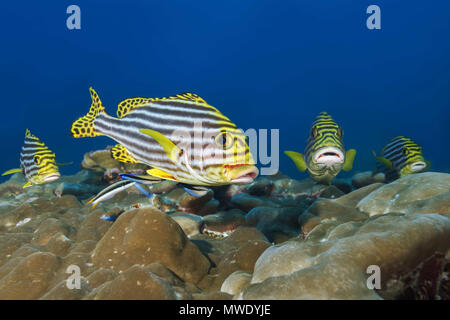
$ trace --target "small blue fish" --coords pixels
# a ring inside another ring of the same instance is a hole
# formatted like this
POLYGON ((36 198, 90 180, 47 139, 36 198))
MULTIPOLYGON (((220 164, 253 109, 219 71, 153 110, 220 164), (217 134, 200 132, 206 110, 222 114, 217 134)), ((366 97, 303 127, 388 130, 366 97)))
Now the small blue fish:
POLYGON ((104 215, 99 218, 106 221, 110 221, 113 222, 117 220, 118 216, 112 216, 104 215))

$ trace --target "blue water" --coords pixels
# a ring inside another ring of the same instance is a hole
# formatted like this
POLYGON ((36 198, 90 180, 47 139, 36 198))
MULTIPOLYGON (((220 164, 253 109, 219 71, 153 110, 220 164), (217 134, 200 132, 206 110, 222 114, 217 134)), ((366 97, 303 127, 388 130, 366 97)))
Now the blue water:
MULTIPOLYGON (((300 0, 216 1, 29 1, 2 2, 0 9, 0 77, 2 121, 0 132, 2 139, 1 171, 18 166, 20 152, 26 127, 42 139, 56 154, 60 162, 75 161, 74 165, 60 169, 65 175, 76 172, 85 152, 116 143, 107 137, 73 139, 68 135, 71 122, 86 113, 90 105, 89 85, 96 89, 110 114, 115 114, 116 103, 125 98, 137 96, 156 97, 191 91, 200 95, 230 118, 241 128, 280 129, 280 150, 296 150, 302 152, 311 123, 320 111, 328 111, 343 128, 345 145, 358 150, 353 171, 371 170, 373 166, 372 149, 378 152, 389 140, 398 135, 408 136, 424 147, 425 158, 431 159, 433 171, 450 172, 450 40, 450 2, 446 0, 422 1, 304 1, 300 0), (81 9, 81 30, 67 30, 66 25, 66 7, 76 3, 81 9), (376 3, 381 9, 381 30, 367 30, 366 25, 366 7, 376 3)), ((280 170, 296 178, 306 177, 306 173, 299 173, 289 159, 280 153, 280 170)))

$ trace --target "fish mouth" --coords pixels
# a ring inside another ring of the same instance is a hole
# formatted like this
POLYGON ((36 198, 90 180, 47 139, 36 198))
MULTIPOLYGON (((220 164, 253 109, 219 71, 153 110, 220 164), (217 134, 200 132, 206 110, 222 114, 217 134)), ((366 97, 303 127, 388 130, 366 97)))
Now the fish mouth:
POLYGON ((410 167, 413 172, 418 172, 424 170, 426 167, 426 163, 421 161, 417 162, 416 162, 410 165, 412 166, 410 167))
POLYGON ((258 175, 258 170, 254 165, 242 164, 237 164, 235 165, 226 165, 225 168, 228 174, 229 180, 230 178, 231 183, 236 184, 247 184, 253 182, 253 181, 258 175))
POLYGON ((60 174, 59 173, 56 173, 48 175, 43 178, 43 181, 49 183, 47 182, 52 182, 58 180, 60 178, 60 174))
POLYGON ((233 216, 233 215, 219 217, 216 215, 208 215, 212 218, 209 220, 205 219, 202 223, 199 228, 200 233, 208 236, 214 238, 223 238, 227 237, 232 233, 240 226, 245 224, 245 219, 241 214, 233 216))
POLYGON ((205 229, 204 228, 201 232, 201 234, 204 234, 212 238, 225 238, 229 236, 233 231, 234 230, 224 231, 223 232, 211 230, 205 229))
POLYGON ((344 158, 344 153, 339 148, 335 147, 325 147, 320 149, 315 153, 314 158, 315 163, 327 166, 330 166, 338 164, 343 164, 345 159, 344 158))

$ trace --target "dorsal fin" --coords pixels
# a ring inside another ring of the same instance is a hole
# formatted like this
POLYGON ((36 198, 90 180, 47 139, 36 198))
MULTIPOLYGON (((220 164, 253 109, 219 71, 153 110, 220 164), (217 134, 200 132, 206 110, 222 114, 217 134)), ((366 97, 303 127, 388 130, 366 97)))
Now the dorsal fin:
POLYGON ((138 162, 129 152, 123 145, 119 144, 118 144, 111 149, 111 154, 112 158, 121 162, 135 164, 133 163, 138 163, 138 162))
POLYGON ((188 92, 183 93, 168 97, 156 98, 146 98, 138 97, 125 99, 118 104, 117 114, 118 118, 122 118, 129 114, 133 110, 152 102, 163 101, 189 101, 198 105, 202 105, 206 107, 210 108, 215 111, 218 111, 214 107, 210 106, 205 100, 196 94, 188 92))
POLYGON ((26 129, 25 138, 25 144, 28 140, 28 142, 32 141, 33 145, 35 150, 34 151, 36 154, 41 153, 47 153, 49 150, 54 156, 54 154, 38 137, 31 133, 29 129, 26 129))
POLYGON ((42 144, 43 146, 43 144, 40 140, 40 139, 35 136, 35 135, 31 133, 29 129, 26 129, 25 136, 25 138, 36 140, 36 142, 42 144))

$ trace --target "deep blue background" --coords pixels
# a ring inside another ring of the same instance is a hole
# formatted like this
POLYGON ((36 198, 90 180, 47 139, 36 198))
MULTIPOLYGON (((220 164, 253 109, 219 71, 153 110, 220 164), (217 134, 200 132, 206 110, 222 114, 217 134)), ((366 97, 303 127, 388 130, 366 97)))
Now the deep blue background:
MULTIPOLYGON (((98 92, 110 114, 115 114, 116 103, 127 97, 140 96, 155 97, 190 91, 199 94, 229 117, 241 128, 280 128, 281 150, 296 150, 302 152, 310 125, 320 111, 328 111, 345 130, 345 144, 358 150, 354 171, 373 169, 372 149, 379 151, 389 140, 398 135, 408 135, 422 146, 435 171, 450 171, 450 111, 450 2, 446 0, 420 1, 366 1, 344 0, 334 1, 272 0, 244 1, 240 0, 214 1, 29 1, 8 2, 0 4, 0 82, 2 114, 0 132, 2 143, 1 170, 17 167, 24 134, 27 127, 57 153, 59 162, 75 161, 74 166, 61 168, 65 174, 76 172, 84 152, 115 144, 107 137, 74 139, 69 136, 69 129, 73 120, 86 113, 90 105, 88 88, 91 84, 98 92), (381 6, 382 30, 366 29, 366 9, 371 3, 381 6), (67 30, 66 25, 66 7, 75 3, 81 7, 81 30, 67 30)), ((298 178, 306 175, 298 172, 287 157, 281 154, 280 170, 298 178)))

